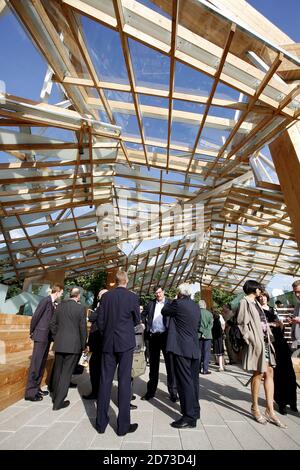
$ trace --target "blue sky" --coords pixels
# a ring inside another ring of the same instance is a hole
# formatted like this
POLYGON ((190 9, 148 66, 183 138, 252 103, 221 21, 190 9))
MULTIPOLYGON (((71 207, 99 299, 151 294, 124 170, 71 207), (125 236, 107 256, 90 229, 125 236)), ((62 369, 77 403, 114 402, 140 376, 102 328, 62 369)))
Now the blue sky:
POLYGON ((284 32, 288 35, 296 42, 300 42, 300 29, 299 25, 300 13, 300 4, 299 0, 248 0, 248 3, 252 5, 256 9, 269 19, 269 20, 277 26, 284 32))

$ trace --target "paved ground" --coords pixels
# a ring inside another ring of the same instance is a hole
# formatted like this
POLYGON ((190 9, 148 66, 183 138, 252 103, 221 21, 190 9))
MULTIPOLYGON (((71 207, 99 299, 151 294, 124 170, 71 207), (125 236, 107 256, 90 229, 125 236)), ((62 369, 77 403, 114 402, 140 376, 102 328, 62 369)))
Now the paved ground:
MULTIPOLYGON (((179 405, 171 403, 166 392, 166 377, 163 363, 162 362, 159 386, 156 398, 150 402, 141 401, 140 398, 145 392, 148 368, 144 376, 135 380, 134 388, 137 398, 134 402, 139 408, 132 412, 132 422, 137 422, 139 426, 137 432, 119 438, 115 433, 116 425, 116 388, 114 384, 110 412, 110 423, 104 435, 99 435, 94 428, 96 411, 94 402, 81 400, 81 395, 90 391, 88 374, 73 377, 79 388, 69 390, 70 407, 53 412, 50 398, 46 397, 42 402, 33 403, 22 400, 0 413, 0 449, 141 449, 145 450, 218 449, 300 449, 300 414, 290 412, 287 416, 279 417, 289 427, 286 431, 271 424, 263 425, 256 423, 250 416, 250 388, 244 386, 250 376, 235 366, 228 366, 227 371, 222 373, 216 371, 216 367, 211 365, 212 375, 200 376, 200 392, 201 418, 196 429, 178 431, 170 427, 170 423, 179 417, 179 405)), ((265 402, 261 399, 262 411, 265 402)), ((297 404, 300 408, 299 394, 297 404)))

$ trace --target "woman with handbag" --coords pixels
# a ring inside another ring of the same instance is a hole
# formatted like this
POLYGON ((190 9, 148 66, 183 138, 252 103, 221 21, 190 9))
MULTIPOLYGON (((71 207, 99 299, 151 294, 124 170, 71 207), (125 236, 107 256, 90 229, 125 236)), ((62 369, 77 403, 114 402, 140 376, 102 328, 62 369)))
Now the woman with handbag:
POLYGON ((257 300, 261 294, 263 290, 262 286, 256 280, 249 280, 244 284, 243 289, 246 295, 241 300, 238 307, 237 322, 243 336, 245 343, 243 350, 243 369, 253 373, 251 380, 251 392, 252 402, 251 411, 252 415, 257 422, 261 424, 271 423, 282 428, 286 428, 286 426, 280 422, 274 411, 274 392, 273 369, 276 365, 274 350, 271 339, 272 334, 264 312, 257 300), (258 404, 259 391, 262 379, 264 379, 264 388, 266 400, 266 409, 264 415, 261 414, 258 404))
POLYGON ((291 352, 286 340, 284 337, 284 328, 283 324, 279 319, 274 308, 268 305, 269 297, 268 292, 262 292, 259 301, 265 313, 267 320, 272 332, 274 339, 273 343, 276 356, 276 366, 274 370, 274 398, 279 408, 279 412, 283 415, 287 414, 286 406, 289 405, 292 411, 297 412, 297 385, 296 378, 291 358, 291 352))

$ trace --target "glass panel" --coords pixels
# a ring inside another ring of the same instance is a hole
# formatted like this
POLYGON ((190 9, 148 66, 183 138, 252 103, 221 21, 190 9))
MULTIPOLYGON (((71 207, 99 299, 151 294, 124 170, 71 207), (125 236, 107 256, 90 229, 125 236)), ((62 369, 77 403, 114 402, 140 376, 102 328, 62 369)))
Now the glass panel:
POLYGON ((127 92, 123 92, 111 90, 104 90, 105 95, 108 100, 112 100, 116 101, 127 102, 132 103, 133 101, 132 94, 127 92))
POLYGON ((0 15, 0 48, 1 66, 0 79, 5 82, 7 93, 13 94, 22 97, 30 98, 39 101, 41 89, 43 84, 47 66, 43 58, 34 46, 31 40, 27 35, 13 14, 8 10, 6 14, 0 15))
POLYGON ((205 75, 186 65, 176 61, 175 70, 175 91, 180 92, 185 92, 197 94, 201 96, 209 96, 213 82, 213 79, 205 75))
POLYGON ((128 77, 120 40, 119 33, 116 32, 82 15, 81 19, 86 40, 87 45, 96 70, 98 74, 98 78, 104 81, 109 81, 128 84, 128 77))
POLYGON ((117 125, 122 127, 122 135, 125 136, 133 136, 141 138, 140 137, 140 133, 137 119, 135 115, 124 114, 118 113, 114 113, 117 125))
POLYGON ((152 140, 157 140, 167 142, 168 122, 167 120, 151 118, 143 118, 144 130, 146 138, 152 140))
MULTIPOLYGON (((171 19, 171 15, 150 0, 139 0, 139 4, 140 3, 158 13, 167 18, 171 19)), ((166 4, 166 7, 168 7, 168 4, 166 4)), ((170 8, 171 10, 171 5, 170 8)))
POLYGON ((215 98, 219 98, 229 100, 235 99, 234 100, 238 101, 240 94, 240 92, 228 86, 221 82, 219 82, 216 89, 214 96, 215 98))
POLYGON ((173 109, 183 111, 196 113, 201 114, 203 114, 205 107, 205 106, 200 104, 186 101, 180 100, 173 100, 173 109))
POLYGON ((216 144, 216 145, 221 147, 222 146, 229 135, 230 132, 222 129, 215 129, 211 127, 205 126, 204 127, 202 131, 201 137, 201 141, 202 139, 210 143, 216 144))
POLYGON ((164 108, 168 108, 169 104, 169 100, 167 98, 163 98, 149 95, 139 94, 140 104, 150 106, 154 106, 164 108))
POLYGON ((172 126, 171 141, 172 144, 185 144, 191 147, 194 145, 195 140, 199 127, 200 126, 197 126, 189 125, 177 122, 173 122, 172 126))
POLYGON ((236 111, 235 109, 220 107, 215 106, 211 106, 209 109, 209 115, 218 117, 230 119, 234 119, 236 111))
POLYGON ((170 62, 168 57, 131 39, 129 39, 130 50, 136 83, 139 86, 154 86, 165 89, 169 89, 169 76, 170 62))

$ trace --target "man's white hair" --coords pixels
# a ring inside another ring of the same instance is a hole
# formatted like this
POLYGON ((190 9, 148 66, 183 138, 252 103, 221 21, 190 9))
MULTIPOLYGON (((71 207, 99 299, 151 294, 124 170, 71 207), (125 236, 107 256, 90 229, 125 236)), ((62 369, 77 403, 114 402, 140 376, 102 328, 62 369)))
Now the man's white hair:
POLYGON ((202 299, 200 301, 199 299, 199 304, 200 308, 206 309, 206 301, 202 299))
POLYGON ((182 283, 184 284, 179 285, 178 290, 180 294, 180 295, 185 296, 191 296, 192 292, 191 285, 187 283, 182 283))

